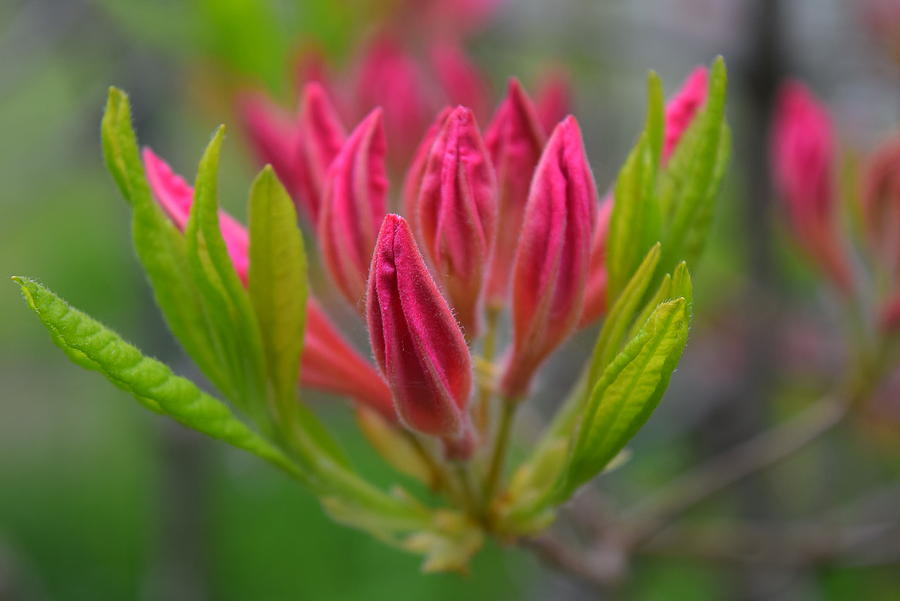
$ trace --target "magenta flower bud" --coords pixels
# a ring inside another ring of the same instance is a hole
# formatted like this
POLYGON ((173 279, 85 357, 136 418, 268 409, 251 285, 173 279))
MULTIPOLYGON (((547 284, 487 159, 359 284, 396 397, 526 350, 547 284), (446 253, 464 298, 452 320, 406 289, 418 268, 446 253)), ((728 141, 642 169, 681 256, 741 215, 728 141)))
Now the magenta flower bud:
POLYGON ((485 141, 495 169, 498 182, 498 220, 502 225, 498 228, 493 259, 487 284, 487 302, 494 307, 504 306, 506 300, 511 272, 532 177, 544 146, 545 135, 536 115, 534 107, 516 79, 510 79, 508 86, 508 92, 485 132, 485 141))
POLYGON ((545 73, 537 87, 535 105, 538 119, 545 131, 552 131, 563 118, 572 112, 572 92, 567 73, 563 69, 555 68, 545 73))
POLYGON ((496 228, 496 181, 489 157, 471 110, 460 106, 453 110, 446 119, 433 144, 422 180, 416 213, 418 230, 424 249, 445 289, 458 318, 469 339, 474 338, 478 330, 482 287, 487 266, 491 256, 496 228))
POLYGON ((389 214, 384 219, 373 256, 367 294, 367 319, 371 344, 376 360, 393 394, 394 406, 402 423, 414 430, 454 441, 464 441, 471 435, 467 407, 472 381, 471 359, 466 342, 450 308, 435 284, 417 247, 407 222, 401 216, 389 214))
POLYGON ((527 390, 534 372, 541 362, 573 331, 581 316, 590 258, 591 238, 597 202, 594 180, 585 153, 579 126, 571 115, 558 125, 548 141, 535 172, 526 208, 512 275, 512 316, 513 344, 500 385, 502 393, 509 399, 520 398, 527 390))
POLYGON ((836 198, 833 181, 835 160, 832 126, 828 112, 802 83, 792 81, 784 85, 779 93, 772 135, 772 165, 775 187, 786 203, 788 215, 796 240, 827 277, 831 279, 838 289, 849 294, 852 290, 852 276, 848 261, 841 246, 835 225, 836 198))
POLYGON ((390 391, 384 381, 371 364, 352 348, 334 326, 312 297, 307 302, 307 319, 300 373, 301 384, 319 390, 349 396, 358 402, 376 410, 391 421, 396 419, 390 391))
POLYGON ((402 195, 403 207, 403 213, 406 218, 413 223, 417 223, 418 198, 423 177, 433 144, 445 121, 452 110, 448 105, 442 109, 432 124, 428 128, 413 157, 404 179, 402 195))
POLYGON ((682 136, 689 127, 700 108, 706 103, 708 71, 705 66, 698 66, 688 76, 677 93, 667 102, 665 113, 665 137, 663 149, 663 161, 667 161, 676 147, 682 136))
MULTIPOLYGON (((193 188, 179 175, 175 173, 167 163, 156 155, 149 147, 144 147, 142 155, 149 186, 155 198, 178 228, 183 231, 188 221, 193 199, 193 188)), ((245 228, 237 221, 225 212, 220 210, 219 215, 220 228, 228 254, 241 281, 246 283, 249 264, 248 253, 248 237, 245 228)))
POLYGON ((430 117, 430 105, 423 82, 423 77, 415 60, 402 49, 397 41, 385 34, 380 36, 369 45, 358 70, 355 88, 356 109, 360 114, 379 106, 383 108, 385 124, 391 143, 391 165, 404 165, 416 147, 430 117))
POLYGON ((379 226, 386 211, 385 143, 381 109, 375 109, 353 131, 330 166, 326 180, 325 192, 318 224, 318 234, 324 262, 338 288, 353 307, 363 311, 362 300, 365 294, 369 266, 379 226))
POLYGON ((319 214, 325 181, 329 166, 340 150, 346 137, 346 133, 340 119, 323 86, 316 82, 311 82, 304 87, 301 101, 297 134, 297 166, 296 179, 298 187, 297 194, 309 217, 313 223, 318 223, 319 214))
POLYGON ((444 92, 444 96, 450 104, 468 106, 478 118, 484 118, 488 104, 487 84, 482 80, 482 74, 466 55, 463 49, 458 43, 445 40, 432 44, 429 50, 429 59, 438 83, 444 92))
POLYGON ((591 243, 589 272, 585 292, 584 306, 578 327, 586 327, 607 312, 607 274, 605 260, 606 244, 613 203, 613 194, 608 194, 601 202, 598 210, 591 243))
POLYGON ((297 129, 293 119, 284 111, 261 93, 244 93, 239 97, 237 105, 238 113, 244 131, 260 165, 270 164, 285 187, 292 195, 296 193, 298 184, 294 164, 297 129))

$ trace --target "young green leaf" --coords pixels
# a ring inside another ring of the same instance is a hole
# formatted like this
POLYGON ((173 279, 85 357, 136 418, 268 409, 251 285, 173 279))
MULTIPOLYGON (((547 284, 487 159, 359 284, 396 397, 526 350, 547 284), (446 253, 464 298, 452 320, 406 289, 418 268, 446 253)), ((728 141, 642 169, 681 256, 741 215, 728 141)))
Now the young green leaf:
POLYGON ((139 157, 136 139, 131 123, 131 112, 127 94, 115 88, 111 88, 102 122, 102 144, 107 165, 121 192, 133 210, 132 233, 136 252, 146 272, 158 304, 171 331, 208 379, 224 394, 230 395, 230 384, 212 348, 210 334, 199 316, 201 312, 196 288, 190 276, 183 237, 154 201, 146 180, 143 165, 139 157))
POLYGON ((20 285, 24 298, 49 331, 55 343, 81 366, 101 373, 117 387, 131 394, 146 407, 156 412, 167 414, 186 426, 257 455, 291 474, 305 484, 311 485, 309 477, 274 446, 245 425, 221 402, 203 392, 187 379, 175 375, 163 364, 143 354, 100 323, 72 307, 53 293, 33 280, 18 277, 13 279, 20 285))
POLYGON ((641 263, 633 273, 624 290, 610 309, 594 347, 588 371, 588 389, 584 392, 589 393, 605 368, 618 353, 625 339, 626 334, 640 308, 647 292, 654 280, 661 254, 661 248, 658 243, 651 247, 641 263))
POLYGON ((250 259, 248 281, 250 299, 258 321, 266 360, 268 375, 279 403, 289 405, 281 407, 283 415, 290 415, 295 404, 298 368, 303 345, 307 295, 307 266, 302 236, 296 222, 296 214, 293 202, 275 175, 271 167, 267 165, 258 175, 251 188, 249 206, 250 259))
POLYGON ((652 72, 648 75, 648 102, 645 128, 618 175, 614 191, 614 200, 607 241, 606 265, 608 276, 607 284, 608 304, 612 306, 649 248, 661 238, 662 214, 656 198, 656 185, 664 128, 664 108, 662 87, 658 76, 652 72))
POLYGON ((269 425, 272 417, 268 412, 264 361, 260 332, 247 292, 243 287, 227 252, 219 224, 217 180, 219 158, 224 129, 220 127, 209 144, 200 162, 194 190, 194 201, 185 230, 188 260, 203 310, 197 317, 203 316, 211 333, 215 347, 227 366, 237 392, 230 400, 250 414, 259 425, 269 425))
POLYGON ((661 179, 659 193, 659 201, 665 216, 666 227, 663 239, 665 251, 662 268, 667 271, 672 269, 677 262, 686 259, 690 265, 698 257, 706 238, 713 215, 714 202, 729 158, 730 139, 724 113, 727 87, 727 76, 724 62, 720 56, 712 66, 706 105, 693 122, 677 147, 661 179))
POLYGON ((689 323, 685 300, 680 298, 659 305, 636 337, 631 340, 607 368, 593 389, 584 413, 572 451, 565 480, 557 496, 560 500, 567 498, 576 488, 602 471, 647 420, 667 388, 670 377, 683 351, 687 339, 689 323))

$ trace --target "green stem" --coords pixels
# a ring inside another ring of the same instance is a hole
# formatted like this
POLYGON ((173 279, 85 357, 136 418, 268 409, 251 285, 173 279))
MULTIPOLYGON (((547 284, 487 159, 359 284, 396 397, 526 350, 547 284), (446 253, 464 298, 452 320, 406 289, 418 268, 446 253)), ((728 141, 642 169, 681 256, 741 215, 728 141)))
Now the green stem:
MULTIPOLYGON (((481 379, 476 405, 475 416, 476 426, 479 432, 483 433, 487 431, 490 425, 490 403, 493 389, 492 382, 481 379)), ((482 350, 482 356, 486 364, 492 363, 496 352, 496 342, 500 311, 498 307, 488 307, 486 313, 486 328, 482 350)))
POLYGON ((513 423, 516 410, 519 404, 519 399, 509 398, 504 400, 502 413, 487 475, 484 482, 483 498, 485 506, 489 505, 498 486, 508 449, 512 423, 513 423))

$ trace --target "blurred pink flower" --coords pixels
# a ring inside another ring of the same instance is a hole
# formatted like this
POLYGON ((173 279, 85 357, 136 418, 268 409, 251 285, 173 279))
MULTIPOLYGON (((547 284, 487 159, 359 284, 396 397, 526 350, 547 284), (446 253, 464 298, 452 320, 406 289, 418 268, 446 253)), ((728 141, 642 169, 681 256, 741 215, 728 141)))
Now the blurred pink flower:
POLYGON ((794 236, 811 258, 842 292, 850 293, 852 289, 852 273, 839 239, 835 223, 836 197, 834 190, 835 151, 831 121, 827 111, 804 85, 796 81, 789 81, 783 85, 779 93, 772 133, 771 161, 776 190, 785 202, 794 236))

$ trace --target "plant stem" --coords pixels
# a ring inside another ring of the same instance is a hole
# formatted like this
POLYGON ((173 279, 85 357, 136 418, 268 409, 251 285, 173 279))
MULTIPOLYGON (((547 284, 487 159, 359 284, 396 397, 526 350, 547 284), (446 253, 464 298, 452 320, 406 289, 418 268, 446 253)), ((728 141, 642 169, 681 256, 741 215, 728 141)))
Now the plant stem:
MULTIPOLYGON (((491 404, 490 405, 493 387, 491 382, 481 379, 478 396, 475 408, 475 420, 478 431, 482 433, 486 432, 490 426, 491 404)), ((492 364, 496 351, 496 342, 500 311, 498 307, 488 307, 486 311, 486 329, 482 349, 482 356, 486 364, 492 364)))
POLYGON ((505 398, 503 402, 501 417, 488 471, 484 481, 483 498, 485 506, 489 505, 497 488, 502 472, 509 444, 511 429, 516 410, 519 404, 519 398, 505 398))

